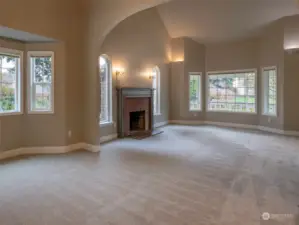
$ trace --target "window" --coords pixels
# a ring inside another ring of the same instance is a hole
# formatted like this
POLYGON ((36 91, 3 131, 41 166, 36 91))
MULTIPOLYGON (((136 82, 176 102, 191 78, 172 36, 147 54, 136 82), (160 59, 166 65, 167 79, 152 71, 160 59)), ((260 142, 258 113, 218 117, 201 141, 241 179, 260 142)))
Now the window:
POLYGON ((0 48, 0 106, 0 115, 21 113, 22 109, 21 90, 21 68, 22 52, 3 48, 0 48))
POLYGON ((159 115, 161 113, 160 110, 160 71, 158 67, 155 67, 153 70, 152 82, 153 94, 153 99, 154 115, 159 115))
POLYGON ((208 111, 218 111, 231 112, 252 113, 256 113, 256 70, 248 70, 246 71, 222 72, 212 73, 208 73, 208 94, 207 105, 208 111))
POLYGON ((47 52, 41 51, 36 52, 28 52, 29 66, 29 93, 28 91, 29 97, 29 113, 54 113, 54 83, 53 85, 54 79, 54 53, 46 51, 47 52))
POLYGON ((263 114, 266 115, 271 115, 276 116, 277 114, 277 72, 276 67, 270 67, 266 68, 263 68, 262 72, 263 78, 263 87, 262 85, 263 91, 263 114))
POLYGON ((111 63, 107 55, 102 55, 99 57, 100 75, 100 82, 101 92, 100 90, 101 98, 101 105, 100 120, 100 124, 104 124, 111 123, 112 121, 112 80, 111 67, 111 63))
POLYGON ((201 73, 189 73, 189 110, 192 111, 200 111, 201 109, 201 73))

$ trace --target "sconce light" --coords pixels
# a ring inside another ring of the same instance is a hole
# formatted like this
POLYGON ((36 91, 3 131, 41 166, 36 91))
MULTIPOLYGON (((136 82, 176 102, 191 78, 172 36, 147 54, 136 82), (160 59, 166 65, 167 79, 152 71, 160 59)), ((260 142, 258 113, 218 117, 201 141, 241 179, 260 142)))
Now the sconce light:
POLYGON ((298 47, 296 48, 288 48, 284 50, 289 54, 298 54, 299 52, 299 48, 298 47))
POLYGON ((179 58, 175 58, 172 62, 184 62, 184 58, 182 57, 177 57, 179 58))
POLYGON ((124 68, 115 68, 113 69, 116 76, 116 82, 118 88, 120 85, 119 81, 119 77, 123 76, 125 73, 124 68))
POLYGON ((155 77, 154 73, 149 73, 148 78, 149 76, 150 81, 151 80, 155 77))

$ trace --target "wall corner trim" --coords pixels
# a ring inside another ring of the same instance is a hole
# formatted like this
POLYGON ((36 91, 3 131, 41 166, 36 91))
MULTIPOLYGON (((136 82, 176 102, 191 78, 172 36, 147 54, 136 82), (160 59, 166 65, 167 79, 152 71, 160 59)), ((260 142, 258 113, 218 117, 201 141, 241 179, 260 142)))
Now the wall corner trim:
POLYGON ((100 137, 100 143, 103 143, 108 142, 114 140, 118 138, 118 134, 116 133, 112 134, 109 135, 100 137))
POLYGON ((164 121, 162 122, 156 123, 154 124, 154 128, 158 128, 169 124, 169 121, 164 121))
POLYGON ((4 151, 5 152, 0 152, 0 160, 11 158, 19 156, 33 155, 54 154, 63 154, 81 149, 83 149, 95 153, 100 151, 100 145, 93 145, 85 143, 75 143, 77 144, 73 144, 66 146, 54 146, 34 147, 24 147, 16 149, 4 151))

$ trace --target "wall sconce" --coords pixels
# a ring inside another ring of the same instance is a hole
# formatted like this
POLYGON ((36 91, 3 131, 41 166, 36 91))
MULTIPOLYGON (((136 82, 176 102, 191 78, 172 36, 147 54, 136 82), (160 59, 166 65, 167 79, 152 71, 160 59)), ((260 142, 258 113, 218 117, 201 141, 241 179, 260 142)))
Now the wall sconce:
POLYGON ((175 58, 172 62, 184 62, 184 58, 178 57, 179 58, 175 58))
POLYGON ((123 76, 125 73, 125 72, 124 68, 115 68, 113 69, 116 76, 116 84, 118 88, 120 85, 119 77, 123 76))
POLYGON ((150 80, 154 79, 155 75, 154 73, 149 73, 148 76, 150 80))
POLYGON ((284 50, 289 54, 298 54, 299 52, 299 48, 289 48, 284 50))

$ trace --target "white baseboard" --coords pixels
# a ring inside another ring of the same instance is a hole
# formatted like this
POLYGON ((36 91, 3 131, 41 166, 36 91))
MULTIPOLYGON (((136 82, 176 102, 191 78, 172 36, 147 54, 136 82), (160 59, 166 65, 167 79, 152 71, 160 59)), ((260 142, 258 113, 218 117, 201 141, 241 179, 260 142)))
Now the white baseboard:
POLYGON ((225 127, 239 128, 246 129, 250 129, 263 131, 272 133, 284 135, 289 136, 299 136, 299 131, 290 131, 273 128, 263 126, 253 125, 244 124, 230 123, 221 122, 207 121, 200 121, 176 120, 172 120, 168 122, 171 124, 186 125, 209 125, 225 127))
POLYGON ((93 145, 85 143, 76 143, 78 144, 74 144, 66 146, 57 146, 37 147, 26 147, 0 152, 0 160, 20 156, 31 155, 52 154, 62 154, 70 152, 77 150, 82 149, 92 152, 99 152, 100 150, 100 146, 93 145))
POLYGON ((251 129, 258 129, 258 126, 256 125, 239 124, 235 123, 230 123, 220 122, 208 121, 204 121, 204 124, 209 125, 217 126, 226 127, 236 128, 251 129))
POLYGON ((172 124, 187 125, 203 125, 204 123, 204 121, 198 121, 182 120, 170 120, 169 123, 172 124))
POLYGON ((164 126, 168 124, 170 122, 166 121, 162 121, 164 122, 155 123, 154 126, 154 128, 156 128, 164 126))
POLYGON ((111 141, 118 138, 118 134, 116 133, 114 134, 109 135, 101 137, 100 138, 100 143, 103 143, 111 141))

